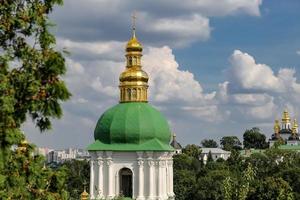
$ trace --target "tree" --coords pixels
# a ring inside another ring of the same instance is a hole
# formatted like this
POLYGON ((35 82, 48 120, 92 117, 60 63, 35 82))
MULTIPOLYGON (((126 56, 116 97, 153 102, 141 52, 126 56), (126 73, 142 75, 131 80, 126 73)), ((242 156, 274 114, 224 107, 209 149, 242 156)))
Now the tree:
POLYGON ((193 199, 193 194, 194 194, 197 177, 197 175, 199 172, 201 168, 202 164, 199 159, 199 156, 201 152, 198 146, 196 145, 187 145, 183 150, 183 154, 177 154, 173 156, 174 176, 174 192, 176 196, 176 199, 181 200, 186 200, 193 199))
POLYGON ((20 130, 21 125, 26 121, 26 117, 30 116, 37 127, 42 131, 47 130, 51 128, 51 118, 59 118, 63 115, 60 103, 68 99, 70 95, 61 77, 66 71, 65 62, 63 54, 55 49, 55 38, 49 31, 51 24, 48 17, 55 5, 62 4, 62 0, 33 1, 27 0, 2 0, 0 6, 0 101, 0 196, 5 199, 67 199, 67 194, 64 189, 64 174, 63 170, 59 170, 43 169, 43 158, 39 156, 33 156, 34 145, 26 144, 22 144, 25 138, 24 134, 20 130), (14 151, 13 146, 19 146, 23 151, 14 151))
POLYGON ((174 192, 176 195, 176 200, 186 200, 193 199, 192 196, 195 190, 196 182, 196 177, 193 171, 185 170, 174 170, 174 192))
POLYGON ((207 164, 209 162, 213 162, 214 161, 212 155, 211 151, 209 151, 207 158, 207 164))
POLYGON ((226 177, 230 176, 230 172, 226 170, 222 169, 212 169, 214 170, 210 170, 205 174, 198 178, 196 188, 195 194, 193 199, 210 200, 223 200, 224 198, 223 190, 222 189, 223 183, 226 177))
POLYGON ((220 143, 222 146, 224 150, 229 151, 234 150, 232 149, 239 150, 241 149, 241 143, 239 139, 235 136, 224 136, 220 141, 220 143))
POLYGON ((88 161, 84 160, 83 161, 75 160, 69 160, 71 161, 67 161, 61 166, 67 169, 66 172, 67 181, 66 179, 67 186, 66 190, 70 193, 70 197, 69 200, 77 200, 81 193, 83 188, 83 184, 89 182, 90 173, 88 161))
POLYGON ((253 187, 254 187, 249 194, 247 199, 252 200, 275 200, 273 199, 280 200, 293 200, 294 196, 291 188, 288 183, 281 178, 273 177, 268 177, 265 179, 261 180, 257 180, 253 187))
POLYGON ((251 164, 249 162, 248 165, 246 169, 244 171, 242 175, 238 179, 234 181, 230 176, 226 178, 223 182, 223 187, 224 199, 227 200, 246 200, 247 197, 250 189, 250 183, 254 180, 255 172, 251 164))
POLYGON ((201 153, 201 149, 199 148, 200 147, 194 144, 190 144, 192 145, 188 145, 181 151, 185 154, 194 158, 199 159, 199 157, 201 153))
POLYGON ((266 141, 266 136, 260 132, 260 129, 256 127, 253 128, 249 130, 246 130, 244 134, 243 135, 243 140, 244 148, 248 149, 252 148, 259 149, 264 149, 268 147, 268 145, 266 141))
POLYGON ((202 147, 207 148, 217 148, 218 146, 218 145, 216 141, 212 139, 205 139, 201 141, 201 143, 202 147))

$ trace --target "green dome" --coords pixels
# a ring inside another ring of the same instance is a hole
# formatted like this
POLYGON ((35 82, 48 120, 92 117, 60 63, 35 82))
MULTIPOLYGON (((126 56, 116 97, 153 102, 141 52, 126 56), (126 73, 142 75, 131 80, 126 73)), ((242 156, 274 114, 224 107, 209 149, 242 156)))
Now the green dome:
POLYGON ((170 145, 171 134, 168 123, 161 113, 150 105, 151 104, 140 102, 132 102, 128 103, 121 103, 107 110, 100 118, 97 123, 94 133, 95 142, 88 147, 88 150, 108 150, 131 151, 145 150, 152 151, 172 151, 173 149, 170 145))

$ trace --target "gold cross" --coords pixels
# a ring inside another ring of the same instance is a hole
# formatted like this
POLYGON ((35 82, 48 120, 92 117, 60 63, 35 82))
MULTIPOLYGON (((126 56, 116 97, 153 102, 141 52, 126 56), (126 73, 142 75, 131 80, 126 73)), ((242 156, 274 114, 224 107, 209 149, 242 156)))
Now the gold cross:
POLYGON ((136 11, 134 11, 132 15, 132 27, 134 31, 136 27, 136 20, 137 16, 136 15, 136 11))

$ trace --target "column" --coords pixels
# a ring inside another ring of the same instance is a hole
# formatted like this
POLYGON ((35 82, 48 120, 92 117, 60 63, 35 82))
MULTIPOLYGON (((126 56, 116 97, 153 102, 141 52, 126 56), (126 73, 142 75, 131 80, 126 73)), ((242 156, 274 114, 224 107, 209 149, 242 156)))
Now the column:
POLYGON ((98 184, 97 199, 102 199, 103 197, 103 161, 102 159, 98 159, 98 184))
POLYGON ((112 164, 113 162, 111 158, 109 159, 106 160, 106 161, 108 172, 108 191, 107 196, 110 200, 111 199, 114 197, 113 192, 113 181, 114 179, 112 169, 113 171, 112 166, 112 164))
POLYGON ((112 153, 111 151, 107 151, 106 154, 106 160, 108 175, 108 180, 107 178, 108 184, 108 190, 107 195, 108 199, 112 199, 115 195, 113 193, 113 185, 114 181, 113 170, 113 166, 112 153))
POLYGON ((94 199, 95 198, 94 193, 94 162, 93 157, 91 154, 90 167, 90 199, 94 199))
POLYGON ((139 200, 143 200, 144 198, 144 168, 143 164, 144 166, 144 161, 141 159, 138 160, 139 174, 139 181, 138 183, 139 187, 138 191, 138 195, 137 199, 139 200))
POLYGON ((158 197, 161 198, 162 196, 164 182, 163 184, 163 175, 162 173, 163 161, 159 160, 158 163, 158 185, 157 183, 158 187, 157 189, 158 193, 158 197))
POLYGON ((168 186, 170 186, 169 191, 169 196, 172 198, 174 198, 174 194, 175 195, 173 191, 173 162, 172 158, 168 161, 169 169, 169 174, 170 172, 169 181, 170 185, 168 186))
POLYGON ((162 195, 164 199, 166 199, 168 195, 167 194, 167 176, 166 169, 167 163, 166 165, 166 160, 163 160, 161 165, 162 165, 162 169, 161 167, 162 173, 162 195))
POLYGON ((154 162, 152 158, 148 158, 149 173, 148 177, 149 175, 149 199, 153 199, 154 195, 154 162))

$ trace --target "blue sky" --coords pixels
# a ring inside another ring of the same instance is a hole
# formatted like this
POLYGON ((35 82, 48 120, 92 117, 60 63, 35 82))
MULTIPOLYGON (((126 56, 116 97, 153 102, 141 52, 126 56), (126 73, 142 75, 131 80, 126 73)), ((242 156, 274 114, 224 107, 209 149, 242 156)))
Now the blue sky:
POLYGON ((118 77, 125 67, 124 49, 126 42, 130 37, 131 15, 133 11, 137 10, 137 35, 144 46, 143 67, 150 77, 149 83, 150 103, 160 110, 167 118, 173 132, 177 134, 178 140, 183 144, 194 143, 199 144, 203 138, 212 138, 218 140, 225 135, 236 135, 241 138, 244 130, 258 125, 267 136, 272 135, 272 129, 275 118, 280 118, 283 109, 288 108, 292 117, 299 119, 300 107, 299 103, 300 95, 299 71, 300 49, 300 0, 280 0, 276 1, 266 0, 186 0, 184 4, 179 0, 154 1, 150 0, 137 1, 127 0, 65 0, 64 6, 56 9, 50 18, 58 25, 53 30, 57 38, 58 49, 67 48, 72 55, 66 58, 68 73, 64 78, 73 95, 71 100, 63 104, 64 116, 61 120, 54 122, 53 129, 46 134, 39 134, 29 120, 23 127, 29 140, 40 146, 45 146, 54 148, 79 147, 83 148, 93 141, 93 132, 96 122, 105 110, 118 103, 119 94, 118 87, 118 77))
MULTIPOLYGON (((219 17, 215 17, 211 18, 211 25, 213 29, 211 37, 208 41, 195 43, 186 48, 178 49, 174 51, 178 61, 183 68, 192 71, 198 80, 202 80, 204 87, 209 90, 215 90, 218 83, 224 79, 221 75, 223 70, 228 66, 228 57, 235 48, 247 52, 255 57, 257 62, 269 64, 276 72, 280 67, 290 66, 300 70, 300 57, 296 53, 300 46, 300 25, 299 21, 300 17, 300 1, 295 0, 277 1, 268 0, 263 2, 260 8, 261 12, 261 16, 253 17, 246 15, 219 17)), ((299 72, 297 76, 299 79, 299 72)))

